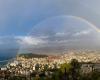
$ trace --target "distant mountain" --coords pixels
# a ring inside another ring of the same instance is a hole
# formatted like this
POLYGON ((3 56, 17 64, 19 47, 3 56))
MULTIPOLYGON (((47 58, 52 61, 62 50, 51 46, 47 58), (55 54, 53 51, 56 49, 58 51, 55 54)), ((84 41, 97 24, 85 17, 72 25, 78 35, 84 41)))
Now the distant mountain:
POLYGON ((40 58, 49 57, 47 55, 37 54, 31 53, 23 54, 25 53, 17 55, 20 57, 29 58, 40 58))

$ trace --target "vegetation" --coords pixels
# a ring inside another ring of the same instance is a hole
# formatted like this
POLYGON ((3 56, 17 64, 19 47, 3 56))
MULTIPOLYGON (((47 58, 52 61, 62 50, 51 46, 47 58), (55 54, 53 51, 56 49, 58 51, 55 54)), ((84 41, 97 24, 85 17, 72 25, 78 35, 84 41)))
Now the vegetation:
POLYGON ((35 54, 31 53, 23 54, 25 53, 17 55, 20 57, 29 58, 42 58, 47 57, 47 55, 35 54))

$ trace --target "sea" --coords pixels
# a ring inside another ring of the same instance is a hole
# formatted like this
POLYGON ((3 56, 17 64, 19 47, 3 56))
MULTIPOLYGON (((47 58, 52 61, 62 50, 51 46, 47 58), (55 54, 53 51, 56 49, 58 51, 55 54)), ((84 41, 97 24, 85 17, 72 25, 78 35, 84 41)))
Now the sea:
POLYGON ((6 65, 11 59, 15 58, 17 54, 17 50, 13 49, 8 49, 10 50, 6 49, 8 50, 3 49, 1 50, 0 51, 0 67, 6 65))

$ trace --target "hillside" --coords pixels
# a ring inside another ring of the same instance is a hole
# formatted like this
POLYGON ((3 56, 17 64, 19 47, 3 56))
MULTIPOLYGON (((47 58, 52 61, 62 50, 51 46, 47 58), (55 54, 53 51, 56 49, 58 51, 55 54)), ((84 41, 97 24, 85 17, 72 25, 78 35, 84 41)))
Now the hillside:
POLYGON ((25 54, 23 53, 24 54, 19 54, 19 57, 30 58, 43 58, 48 56, 46 55, 37 54, 29 53, 25 54))

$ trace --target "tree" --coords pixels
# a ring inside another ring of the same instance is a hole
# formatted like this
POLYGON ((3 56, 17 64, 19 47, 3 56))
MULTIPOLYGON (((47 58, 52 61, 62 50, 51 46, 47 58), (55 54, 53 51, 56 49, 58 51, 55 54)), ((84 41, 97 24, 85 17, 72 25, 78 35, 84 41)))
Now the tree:
POLYGON ((73 59, 72 59, 70 64, 71 66, 70 73, 71 71, 72 80, 78 80, 80 73, 79 71, 81 66, 79 62, 77 61, 79 60, 73 59))
POLYGON ((35 66, 35 70, 38 71, 39 70, 39 66, 38 62, 35 66))
POLYGON ((69 72, 71 68, 71 65, 67 63, 63 63, 65 64, 61 64, 60 68, 63 74, 65 72, 65 68, 67 72, 69 72))
POLYGON ((62 76, 63 80, 68 80, 69 79, 69 75, 71 67, 71 65, 67 63, 63 63, 65 64, 62 64, 60 68, 62 72, 63 75, 62 76))
POLYGON ((44 66, 44 70, 47 71, 48 69, 48 65, 46 63, 44 66))
POLYGON ((34 80, 40 80, 40 78, 38 74, 37 74, 34 80))

